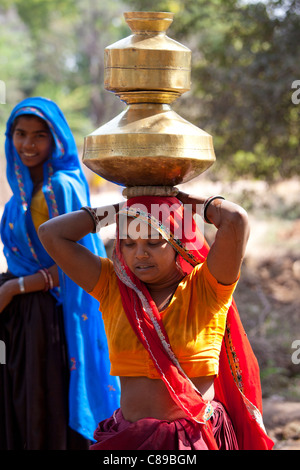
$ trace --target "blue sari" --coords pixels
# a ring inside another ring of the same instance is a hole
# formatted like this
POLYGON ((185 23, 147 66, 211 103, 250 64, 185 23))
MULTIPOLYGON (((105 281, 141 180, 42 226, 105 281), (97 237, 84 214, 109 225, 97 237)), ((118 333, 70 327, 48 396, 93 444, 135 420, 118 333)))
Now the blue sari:
MULTIPOLYGON (((53 153, 43 166, 43 191, 47 204, 50 218, 79 209, 83 206, 90 205, 88 185, 79 161, 75 141, 63 114, 55 103, 45 98, 36 97, 25 99, 14 108, 7 123, 5 147, 7 162, 7 176, 13 195, 6 205, 1 222, 1 236, 9 271, 16 277, 33 274, 43 267, 48 268, 54 263, 40 242, 32 221, 30 210, 33 185, 28 168, 22 162, 13 144, 12 135, 12 125, 16 117, 25 114, 33 114, 45 120, 49 127, 55 142, 53 153)), ((108 417, 119 405, 120 394, 119 379, 109 374, 110 369, 107 342, 98 302, 76 284, 59 269, 60 287, 52 289, 51 293, 63 308, 65 333, 67 343, 70 374, 69 395, 69 426, 91 441, 98 422, 108 417)), ((106 256, 104 245, 97 234, 89 234, 79 242, 94 253, 102 257, 106 256)))

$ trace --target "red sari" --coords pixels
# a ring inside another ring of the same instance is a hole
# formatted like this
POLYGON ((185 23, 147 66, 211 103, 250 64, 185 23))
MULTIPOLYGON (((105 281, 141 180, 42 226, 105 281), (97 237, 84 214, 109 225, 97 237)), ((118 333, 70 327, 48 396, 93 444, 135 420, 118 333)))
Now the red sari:
MULTIPOLYGON (((186 418, 182 418, 171 421, 161 420, 150 418, 141 419, 133 423, 128 421, 124 418, 119 408, 110 418, 101 422, 98 427, 94 436, 97 442, 89 448, 93 450, 180 450, 209 450, 203 431, 203 426, 191 419, 186 418)), ((214 408, 214 412, 210 420, 213 436, 218 450, 238 450, 238 445, 236 435, 231 421, 226 411, 220 402, 212 402, 214 408)))
MULTIPOLYGON (((187 427, 200 429, 202 442, 207 449, 214 450, 220 449, 220 445, 217 441, 212 414, 212 404, 205 401, 190 379, 185 374, 173 353, 158 310, 145 285, 132 273, 124 262, 120 248, 120 238, 118 232, 113 258, 124 309, 134 331, 150 355, 173 400, 184 410, 187 416, 183 427, 187 427)), ((273 442, 266 434, 262 420, 262 409, 261 390, 258 365, 239 318, 234 300, 228 312, 225 334, 221 349, 219 374, 215 381, 215 399, 223 404, 231 419, 236 433, 239 449, 250 450, 269 449, 273 448, 273 442)), ((194 266, 204 261, 209 251, 208 245, 190 215, 175 197, 148 197, 144 196, 128 200, 118 215, 137 218, 143 223, 147 223, 157 230, 172 246, 178 252, 181 269, 187 274, 192 271, 194 266), (158 219, 152 216, 154 204, 161 206, 158 219)), ((107 422, 101 424, 95 434, 97 441, 103 433, 107 422)), ((122 419, 121 429, 125 424, 122 419)))

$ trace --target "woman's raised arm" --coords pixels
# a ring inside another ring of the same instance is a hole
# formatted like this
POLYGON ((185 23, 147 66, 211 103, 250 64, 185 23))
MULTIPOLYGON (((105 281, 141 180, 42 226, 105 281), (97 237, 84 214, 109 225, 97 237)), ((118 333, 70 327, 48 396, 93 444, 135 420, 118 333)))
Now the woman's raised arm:
MULTIPOLYGON (((95 224, 90 214, 84 210, 81 210, 55 217, 46 222, 39 227, 38 235, 44 247, 55 262, 72 280, 86 291, 91 292, 97 283, 101 270, 101 259, 79 243, 82 238, 89 233, 95 231, 95 224)), ((97 210, 97 221, 101 226, 105 226, 114 221, 114 216, 108 220, 107 214, 115 215, 120 205, 116 204, 117 205, 104 207, 97 210)))
MULTIPOLYGON (((249 227, 248 217, 246 211, 238 205, 220 198, 215 198, 206 207, 205 215, 207 220, 214 225, 217 229, 215 240, 210 249, 207 259, 208 266, 211 273, 220 283, 228 285, 236 281, 238 277, 245 252, 250 230, 249 227)), ((192 204, 193 209, 196 213, 197 208, 205 206, 205 202, 204 198, 199 198, 180 192, 177 196, 180 201, 184 204, 192 204)))

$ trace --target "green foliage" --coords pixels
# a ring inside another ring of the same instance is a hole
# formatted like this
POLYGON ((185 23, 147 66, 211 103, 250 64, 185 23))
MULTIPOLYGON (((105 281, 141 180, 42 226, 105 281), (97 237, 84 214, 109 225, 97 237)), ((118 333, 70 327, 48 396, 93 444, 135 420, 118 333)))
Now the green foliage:
POLYGON ((105 46, 121 37, 128 29, 122 21, 122 5, 120 1, 111 4, 110 8, 102 4, 80 0, 47 1, 29 0, 25 2, 17 0, 13 1, 8 0, 0 4, 0 80, 5 82, 7 91, 6 105, 0 106, 0 125, 2 130, 11 110, 16 103, 27 96, 45 96, 57 102, 65 113, 79 146, 82 145, 84 135, 90 133, 99 122, 110 119, 121 104, 103 89, 104 51, 105 46))
MULTIPOLYGON (((214 143, 217 157, 231 172, 270 180, 299 174, 299 125, 300 107, 292 103, 292 82, 300 77, 300 9, 297 0, 258 2, 246 2, 213 0, 209 2, 202 0, 154 2, 155 9, 159 6, 175 13, 175 19, 169 30, 171 36, 189 46, 192 51, 192 92, 186 97, 182 97, 176 104, 177 112, 214 135, 214 143)), ((128 2, 136 9, 143 9, 148 2, 132 0, 128 2)))
POLYGON ((227 163, 231 173, 232 173, 232 176, 238 177, 250 174, 256 178, 260 179, 269 180, 271 181, 278 178, 280 175, 281 159, 275 155, 267 155, 258 151, 256 153, 238 150, 227 163))
MULTIPOLYGON (((1 21, 0 25, 0 79, 5 82, 7 95, 6 101, 22 98, 23 94, 20 89, 24 90, 28 89, 33 78, 33 68, 32 45, 31 37, 27 29, 22 23, 17 15, 13 11, 9 16, 9 22, 1 21)), ((0 107, 0 112, 4 110, 0 107)))
POLYGON ((16 8, 20 17, 29 28, 35 37, 40 37, 41 33, 49 28, 49 20, 54 12, 62 15, 66 15, 69 17, 73 16, 75 10, 73 0, 32 0, 27 1, 21 0, 15 0, 11 2, 16 8))
POLYGON ((89 117, 86 112, 86 105, 90 98, 90 86, 80 86, 66 92, 63 88, 48 82, 44 82, 36 87, 35 94, 38 96, 45 96, 58 103, 60 107, 63 111, 73 133, 75 139, 79 144, 79 145, 83 143, 83 137, 91 132, 93 125, 89 117))
POLYGON ((180 115, 213 135, 218 164, 222 163, 233 176, 252 176, 269 180, 299 174, 299 123, 300 105, 292 104, 292 82, 300 79, 300 10, 298 0, 282 0, 258 2, 231 0, 156 0, 129 0, 125 3, 119 0, 109 3, 75 0, 1 0, 0 11, 0 79, 7 84, 7 105, 0 106, 0 123, 2 128, 11 107, 24 97, 43 94, 58 101, 73 124, 78 139, 117 114, 123 107, 118 98, 104 90, 104 48, 131 33, 123 18, 123 11, 172 11, 175 16, 167 34, 192 49, 192 89, 174 103, 173 107, 180 115))

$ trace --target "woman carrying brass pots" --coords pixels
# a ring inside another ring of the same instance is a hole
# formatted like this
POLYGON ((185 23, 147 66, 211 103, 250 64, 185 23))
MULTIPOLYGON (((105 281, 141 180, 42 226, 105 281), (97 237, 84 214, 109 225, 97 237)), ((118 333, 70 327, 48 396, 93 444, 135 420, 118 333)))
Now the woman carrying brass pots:
POLYGON ((241 324, 232 296, 238 280, 249 233, 248 215, 241 207, 218 196, 206 199, 178 192, 175 187, 167 196, 161 196, 152 188, 143 188, 142 196, 134 188, 126 202, 96 209, 86 208, 48 221, 39 228, 39 236, 45 248, 65 273, 100 302, 109 347, 112 375, 121 376, 121 406, 108 418, 100 423, 94 435, 96 442, 91 450, 164 450, 269 449, 274 445, 265 433, 261 416, 261 394, 258 366, 241 324), (83 248, 77 243, 81 238, 114 220, 115 213, 117 223, 116 238, 112 260, 100 258, 83 248), (199 210, 206 222, 215 224, 217 230, 215 240, 210 249, 196 225, 191 213, 199 210))

